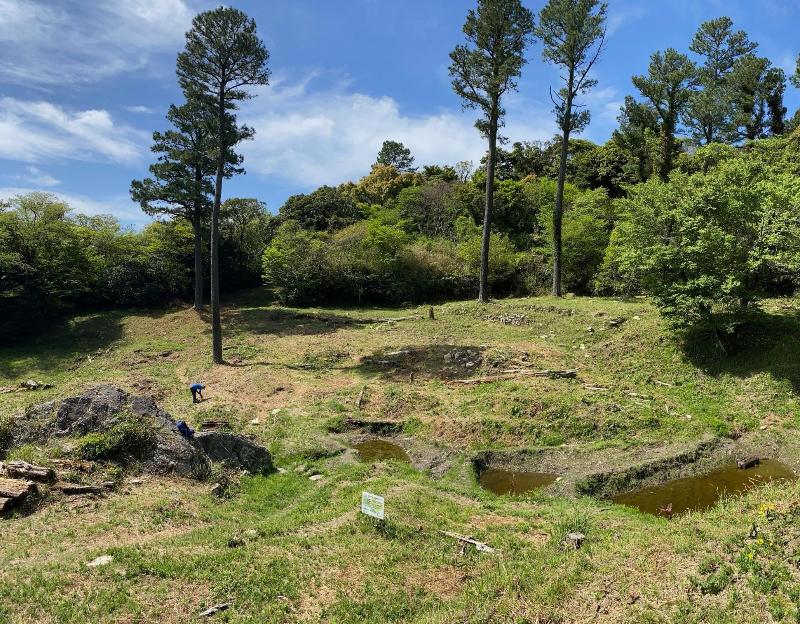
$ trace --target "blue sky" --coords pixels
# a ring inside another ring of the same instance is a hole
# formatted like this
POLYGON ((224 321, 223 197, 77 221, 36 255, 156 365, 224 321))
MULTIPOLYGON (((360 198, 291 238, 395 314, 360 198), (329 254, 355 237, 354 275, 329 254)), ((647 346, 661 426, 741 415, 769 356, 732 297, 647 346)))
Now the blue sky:
MULTIPOLYGON (((288 195, 366 175, 384 138, 404 141, 421 164, 479 160, 485 146, 473 125, 475 112, 463 111, 447 76, 448 52, 462 40, 461 25, 474 0, 245 0, 229 2, 252 15, 271 54, 272 85, 256 90, 257 97, 243 105, 240 119, 256 129, 256 139, 241 146, 248 174, 226 183, 223 195, 257 197, 275 212, 288 195)), ((31 190, 46 190, 66 198, 76 210, 88 213, 111 213, 127 224, 140 225, 148 220, 128 197, 129 180, 147 175, 151 131, 165 127, 164 115, 170 103, 181 101, 174 74, 174 62, 193 14, 218 3, 197 0, 0 0, 0 198, 31 190)), ((727 14, 760 45, 760 53, 791 73, 800 47, 796 34, 800 20, 800 0, 609 0, 609 33, 606 50, 595 73, 600 85, 586 98, 593 120, 584 137, 601 142, 610 137, 623 96, 634 92, 629 77, 645 71, 650 53, 671 46, 685 52, 698 25, 706 19, 727 14)), ((546 139, 554 132, 547 87, 558 84, 556 71, 541 61, 541 48, 534 44, 517 93, 507 98, 507 136, 512 140, 546 139)), ((800 105, 800 93, 789 85, 786 101, 790 116, 800 105)), ((545 0, 526 3, 537 12, 545 0)))

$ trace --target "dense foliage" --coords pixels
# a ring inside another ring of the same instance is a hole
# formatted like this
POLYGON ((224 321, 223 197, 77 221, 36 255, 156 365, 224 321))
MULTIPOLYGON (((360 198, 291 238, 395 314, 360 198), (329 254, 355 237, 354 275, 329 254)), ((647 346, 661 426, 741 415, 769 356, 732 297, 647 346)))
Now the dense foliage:
MULTIPOLYGON (((192 226, 187 220, 155 222, 138 231, 123 228, 113 217, 73 214, 67 205, 51 194, 33 193, 12 199, 0 212, 0 338, 6 342, 40 328, 67 309, 119 306, 158 306, 191 296, 194 247, 192 226)), ((249 211, 238 210, 235 201, 245 202, 249 200, 230 200, 222 207, 222 244, 223 262, 230 287, 258 284, 260 271, 260 257, 269 236, 271 218, 260 203, 249 211)))

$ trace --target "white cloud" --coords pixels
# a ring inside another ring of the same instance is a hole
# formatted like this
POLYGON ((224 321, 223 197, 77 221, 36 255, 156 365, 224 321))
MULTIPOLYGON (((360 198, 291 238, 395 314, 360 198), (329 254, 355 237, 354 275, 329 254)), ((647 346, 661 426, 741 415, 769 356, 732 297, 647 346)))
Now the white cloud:
POLYGON ((0 158, 34 163, 54 159, 68 159, 92 161, 133 162, 142 152, 148 135, 141 131, 115 123, 108 111, 93 109, 75 112, 69 112, 60 107, 45 101, 27 101, 6 97, 0 100, 0 158))
POLYGON ((47 174, 35 166, 29 166, 27 169, 27 174, 20 176, 16 176, 16 178, 35 185, 45 187, 51 187, 59 185, 61 181, 47 174))
POLYGON ((140 226, 153 220, 143 213, 139 207, 131 201, 129 197, 123 196, 101 200, 77 194, 66 193, 39 188, 35 186, 25 186, 23 187, 0 187, 0 200, 6 200, 18 195, 23 195, 33 192, 44 191, 52 194, 69 205, 75 213, 79 213, 87 215, 98 215, 105 214, 114 216, 124 224, 130 224, 140 226))
POLYGON ((124 108, 129 112, 139 114, 150 114, 154 112, 154 109, 146 106, 140 105, 131 105, 124 108))
POLYGON ((154 54, 166 50, 178 49, 184 33, 190 25, 192 13, 185 0, 95 0, 89 3, 82 0, 66 0, 62 2, 47 0, 0 0, 0 80, 28 85, 59 86, 68 83, 87 83, 146 66, 154 54))
POLYGON ((608 15, 606 32, 608 37, 612 36, 623 26, 627 23, 636 21, 644 17, 646 13, 646 9, 642 2, 629 3, 625 2, 614 2, 611 7, 608 15))
MULTIPOLYGON (((312 91, 315 74, 298 83, 290 83, 277 79, 272 86, 259 89, 257 97, 245 104, 240 120, 256 129, 256 139, 241 145, 248 170, 265 175, 274 175, 304 186, 330 184, 357 179, 367 173, 383 141, 389 139, 401 141, 410 148, 418 164, 453 164, 466 158, 478 162, 486 150, 486 142, 474 127, 477 111, 444 110, 434 114, 420 115, 404 115, 395 99, 387 96, 378 97, 350 91, 345 83, 312 91)), ((533 140, 550 138, 555 133, 555 126, 547 107, 509 104, 507 125, 501 132, 512 140, 533 140)))

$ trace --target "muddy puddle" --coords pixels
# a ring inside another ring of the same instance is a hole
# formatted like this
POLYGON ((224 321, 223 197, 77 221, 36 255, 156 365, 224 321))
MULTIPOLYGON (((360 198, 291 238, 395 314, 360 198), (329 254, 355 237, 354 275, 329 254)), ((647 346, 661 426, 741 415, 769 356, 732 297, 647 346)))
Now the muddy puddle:
POLYGON ((389 460, 396 460, 410 463, 411 459, 405 450, 399 445, 383 440, 369 440, 356 444, 352 447, 356 450, 361 461, 370 462, 389 460))
POLYGON ((499 469, 485 469, 480 475, 478 480, 482 487, 496 494, 502 495, 511 494, 522 494, 551 484, 556 481, 557 476, 549 473, 525 472, 512 471, 499 469))
POLYGON ((702 475, 677 479, 660 485, 615 496, 611 500, 616 503, 634 507, 644 512, 656 515, 669 516, 676 515, 689 510, 702 511, 714 506, 722 496, 740 494, 760 485, 777 480, 793 480, 798 476, 787 466, 777 461, 765 459, 755 466, 747 469, 738 469, 734 462, 714 472, 702 475))

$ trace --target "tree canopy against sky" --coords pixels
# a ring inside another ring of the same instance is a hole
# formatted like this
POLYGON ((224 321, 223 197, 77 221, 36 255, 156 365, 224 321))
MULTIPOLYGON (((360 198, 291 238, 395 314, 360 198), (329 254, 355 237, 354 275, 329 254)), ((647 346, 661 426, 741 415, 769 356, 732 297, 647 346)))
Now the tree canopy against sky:
POLYGON ((503 96, 517 88, 517 82, 526 61, 524 52, 532 39, 534 24, 533 14, 517 0, 479 0, 477 9, 469 11, 463 29, 468 43, 459 45, 451 52, 450 74, 454 91, 462 99, 465 108, 478 109, 482 115, 476 122, 476 127, 488 140, 488 150, 485 204, 483 220, 483 234, 478 299, 484 303, 488 298, 488 266, 491 226, 495 162, 498 130, 502 125, 505 112, 502 101, 503 96))
POLYGON ((222 7, 199 14, 194 18, 192 28, 186 35, 186 48, 178 56, 177 71, 180 84, 188 100, 209 110, 213 115, 212 133, 216 162, 216 167, 210 229, 212 345, 213 361, 218 364, 223 362, 222 333, 220 313, 219 254, 219 217, 222 200, 222 187, 226 164, 232 157, 231 153, 237 144, 253 135, 253 129, 237 124, 235 113, 240 102, 252 96, 245 88, 268 84, 269 72, 266 65, 270 55, 256 33, 256 22, 240 10, 222 7))

